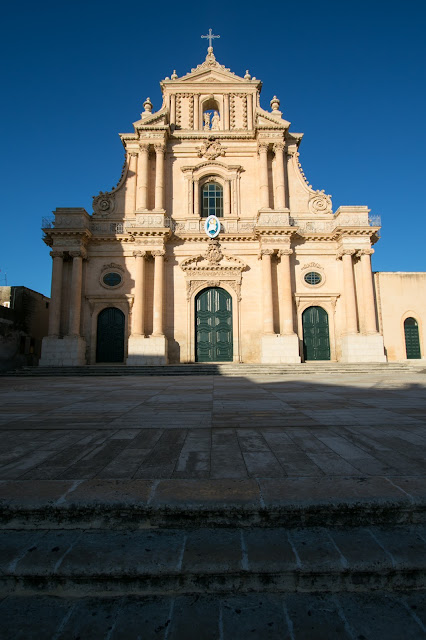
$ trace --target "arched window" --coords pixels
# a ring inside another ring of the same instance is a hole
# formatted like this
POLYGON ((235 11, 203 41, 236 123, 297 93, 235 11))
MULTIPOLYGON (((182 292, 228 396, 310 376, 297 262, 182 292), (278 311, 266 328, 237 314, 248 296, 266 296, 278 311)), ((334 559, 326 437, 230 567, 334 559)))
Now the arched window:
POLYGON ((408 317, 404 322, 404 328, 406 351, 407 359, 421 359, 421 352, 420 345, 418 324, 414 317, 408 317))
POLYGON ((223 189, 221 185, 215 182, 208 182, 202 186, 201 209, 201 217, 207 217, 210 215, 214 215, 218 217, 223 217, 223 189))

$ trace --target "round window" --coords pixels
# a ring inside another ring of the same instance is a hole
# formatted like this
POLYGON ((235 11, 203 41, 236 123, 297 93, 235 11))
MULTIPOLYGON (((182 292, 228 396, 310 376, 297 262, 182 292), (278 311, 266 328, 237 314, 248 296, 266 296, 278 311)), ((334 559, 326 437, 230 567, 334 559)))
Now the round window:
POLYGON ((307 284, 312 285, 318 285, 322 280, 322 276, 317 272, 309 272, 304 275, 304 279, 307 284))
POLYGON ((113 272, 108 272, 110 273, 106 273, 103 277, 103 280, 104 284, 110 287, 114 287, 119 285, 121 283, 122 279, 121 275, 119 273, 113 272))

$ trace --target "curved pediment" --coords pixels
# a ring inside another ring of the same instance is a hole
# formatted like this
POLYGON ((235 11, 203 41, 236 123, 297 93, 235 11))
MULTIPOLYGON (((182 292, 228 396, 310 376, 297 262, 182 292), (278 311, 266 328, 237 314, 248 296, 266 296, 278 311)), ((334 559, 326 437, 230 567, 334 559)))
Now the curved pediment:
POLYGON ((224 254, 222 251, 219 240, 215 239, 210 239, 206 253, 190 257, 183 260, 179 265, 185 273, 203 272, 213 270, 216 272, 221 271, 225 273, 236 272, 240 273, 248 267, 243 261, 238 258, 224 254))

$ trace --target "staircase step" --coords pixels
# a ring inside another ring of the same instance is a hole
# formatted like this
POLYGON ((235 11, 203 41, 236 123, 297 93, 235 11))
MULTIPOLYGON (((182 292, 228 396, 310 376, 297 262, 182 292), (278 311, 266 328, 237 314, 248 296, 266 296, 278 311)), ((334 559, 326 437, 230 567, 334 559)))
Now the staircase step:
POLYGON ((106 366, 100 365, 91 365, 66 367, 27 367, 11 372, 0 374, 5 375, 22 377, 29 376, 116 376, 147 375, 154 376, 221 375, 225 376, 260 375, 309 375, 353 373, 359 374, 377 372, 389 373, 400 372, 421 372, 426 371, 423 365, 416 365, 402 362, 395 363, 307 363, 283 365, 255 364, 198 364, 133 366, 115 365, 106 366))
POLYGON ((15 640, 19 638, 48 639, 83 638, 117 640, 207 640, 284 640, 350 640, 356 639, 417 640, 424 637, 426 631, 425 592, 318 594, 277 594, 258 592, 248 594, 139 597, 67 598, 44 595, 30 596, 9 596, 0 603, 0 616, 8 623, 2 631, 4 640, 15 640))
POLYGON ((392 527, 314 528, 288 530, 284 528, 254 528, 246 530, 209 528, 126 531, 93 530, 89 531, 0 531, 1 561, 0 594, 17 593, 39 593, 41 589, 53 595, 72 596, 86 595, 127 594, 153 595, 266 591, 275 593, 312 592, 360 592, 372 590, 407 590, 426 589, 426 527, 422 525, 392 527))
POLYGON ((426 493, 423 479, 412 477, 362 477, 295 477, 276 479, 223 479, 105 480, 65 481, 57 480, 39 480, 5 481, 0 484, 0 529, 104 529, 108 530, 168 528, 206 527, 244 528, 255 527, 286 527, 327 526, 331 527, 377 525, 426 524, 426 493))

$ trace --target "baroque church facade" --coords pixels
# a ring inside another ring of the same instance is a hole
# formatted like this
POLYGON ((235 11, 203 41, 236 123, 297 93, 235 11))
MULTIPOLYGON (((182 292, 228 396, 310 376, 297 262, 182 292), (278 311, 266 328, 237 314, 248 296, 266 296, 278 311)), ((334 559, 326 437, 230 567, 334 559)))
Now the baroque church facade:
POLYGON ((205 61, 180 78, 175 72, 160 83, 164 102, 156 113, 148 97, 133 132, 120 135, 126 153, 122 175, 115 189, 95 196, 91 216, 82 208, 56 208, 54 221, 43 229, 53 259, 49 333, 43 342, 41 365, 66 366, 112 362, 131 365, 201 362, 297 363, 305 361, 380 362, 423 357, 423 332, 424 302, 419 302, 418 287, 425 288, 425 274, 371 274, 371 255, 380 233, 366 206, 342 206, 333 214, 331 197, 309 185, 299 161, 299 147, 303 134, 292 132, 275 95, 266 110, 260 104, 261 82, 247 73, 241 78, 219 63, 210 45, 205 61), (220 233, 213 238, 206 231, 206 220, 213 215, 219 221, 220 233), (397 299, 392 295, 396 288, 401 288, 397 299))

